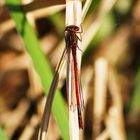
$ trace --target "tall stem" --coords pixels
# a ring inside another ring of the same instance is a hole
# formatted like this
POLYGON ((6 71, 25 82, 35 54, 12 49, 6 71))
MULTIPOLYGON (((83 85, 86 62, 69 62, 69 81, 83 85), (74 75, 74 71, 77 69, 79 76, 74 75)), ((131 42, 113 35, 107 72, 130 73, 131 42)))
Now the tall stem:
MULTIPOLYGON (((81 30, 81 24, 82 8, 82 4, 80 0, 67 0, 66 3, 66 26, 73 25, 78 26, 81 30)), ((67 91, 69 102, 69 121, 70 135, 70 139, 73 140, 79 140, 79 127, 78 123, 77 108, 73 109, 71 109, 71 95, 74 95, 74 90, 72 88, 72 83, 73 83, 72 81, 68 81, 68 85, 67 86, 69 87, 67 91)), ((77 63, 78 70, 80 73, 81 59, 81 51, 79 50, 77 50, 77 55, 78 65, 77 63)), ((72 73, 68 71, 69 75, 67 75, 68 80, 71 80, 72 73)), ((82 42, 78 41, 78 47, 81 48, 81 43, 82 42)), ((70 56, 67 58, 70 59, 69 57, 71 57, 72 54, 70 54, 70 56)), ((72 67, 69 65, 68 63, 68 67, 72 67)))

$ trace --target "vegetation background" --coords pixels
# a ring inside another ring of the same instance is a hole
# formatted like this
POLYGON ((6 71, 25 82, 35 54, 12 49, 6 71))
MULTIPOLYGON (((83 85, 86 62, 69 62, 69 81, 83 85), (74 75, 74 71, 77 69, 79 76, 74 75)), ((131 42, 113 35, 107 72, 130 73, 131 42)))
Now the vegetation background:
MULTIPOLYGON (((83 92, 85 101, 84 120, 85 121, 84 130, 80 132, 80 139, 86 140, 101 139, 122 140, 126 139, 131 140, 140 140, 140 63, 140 0, 93 0, 91 4, 86 17, 82 24, 83 30, 82 48, 81 49, 83 53, 81 71, 81 79, 83 87, 83 92), (96 95, 100 95, 98 99, 96 95)), ((51 82, 55 68, 65 46, 64 40, 65 20, 65 1, 61 0, 57 1, 33 0, 0 0, 0 140, 26 140, 33 140, 37 139, 38 131, 44 107, 45 100, 44 93, 47 95, 51 82)), ((48 134, 48 140, 69 139, 68 116, 68 109, 66 93, 66 84, 65 80, 66 74, 63 74, 60 80, 53 105, 48 134)))

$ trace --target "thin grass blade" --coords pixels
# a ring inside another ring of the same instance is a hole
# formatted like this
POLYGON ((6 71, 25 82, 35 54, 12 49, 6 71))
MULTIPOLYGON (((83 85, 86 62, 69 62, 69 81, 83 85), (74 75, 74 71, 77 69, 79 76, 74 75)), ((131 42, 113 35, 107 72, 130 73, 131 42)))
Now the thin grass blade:
MULTIPOLYGON (((25 44, 25 46, 32 59, 35 68, 39 75, 43 86, 45 91, 46 95, 48 94, 50 85, 51 85, 50 81, 52 81, 52 74, 51 69, 48 62, 47 61, 40 48, 39 42, 32 28, 27 21, 26 17, 20 6, 20 1, 18 0, 6 0, 6 4, 10 11, 11 16, 14 20, 16 22, 16 26, 17 30, 20 34, 25 44)), ((54 102, 52 108, 53 113, 57 123, 60 129, 61 134, 63 139, 65 140, 69 140, 69 136, 68 117, 68 113, 65 107, 64 101, 63 100, 58 90, 56 90, 56 94, 54 98, 54 102), (58 108, 59 105, 59 110, 58 108)))
POLYGON ((37 139, 42 140, 44 139, 42 138, 46 138, 46 136, 48 128, 49 121, 51 110, 54 97, 57 86, 59 81, 60 75, 62 69, 62 65, 63 65, 65 61, 66 49, 64 49, 63 53, 56 69, 56 71, 53 79, 52 82, 48 95, 46 102, 44 111, 41 125, 40 130, 39 138, 37 139))

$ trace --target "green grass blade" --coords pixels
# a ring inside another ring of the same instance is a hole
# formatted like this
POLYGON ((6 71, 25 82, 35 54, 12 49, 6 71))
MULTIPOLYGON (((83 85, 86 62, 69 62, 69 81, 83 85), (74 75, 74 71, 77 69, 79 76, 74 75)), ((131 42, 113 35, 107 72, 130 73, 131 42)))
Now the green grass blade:
MULTIPOLYGON (((31 57, 36 70, 37 71, 39 75, 46 94, 47 95, 51 83, 49 82, 52 81, 52 74, 50 66, 42 52, 39 45, 39 42, 32 28, 27 21, 25 15, 20 6, 20 1, 18 0, 6 0, 6 4, 10 11, 11 16, 14 20, 16 22, 16 26, 17 30, 20 34, 25 44, 26 49, 31 57)), ((63 99, 62 98, 59 91, 57 90, 55 95, 52 109, 53 113, 61 132, 62 138, 65 140, 69 140, 69 136, 68 119, 68 113, 66 110, 63 99)))
POLYGON ((3 130, 0 128, 0 140, 8 140, 8 139, 3 130))

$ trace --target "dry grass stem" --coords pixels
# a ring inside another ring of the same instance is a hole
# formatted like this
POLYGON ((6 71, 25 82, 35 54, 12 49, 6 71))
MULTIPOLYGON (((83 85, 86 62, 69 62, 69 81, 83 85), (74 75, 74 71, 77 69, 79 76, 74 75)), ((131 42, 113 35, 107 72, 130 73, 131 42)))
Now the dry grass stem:
POLYGON ((7 32, 12 29, 15 28, 15 22, 12 20, 10 19, 5 21, 1 23, 0 24, 0 38, 7 32))
POLYGON ((104 119, 106 108, 106 96, 107 88, 108 72, 108 64, 106 60, 107 59, 102 58, 98 58, 95 63, 95 89, 93 107, 94 107, 93 110, 94 121, 93 130, 94 137, 98 136, 100 134, 101 130, 101 124, 104 119))
POLYGON ((106 93, 107 87, 108 71, 108 67, 107 60, 103 58, 98 58, 95 63, 95 93, 94 97, 95 95, 94 108, 95 106, 94 111, 97 116, 100 115, 98 116, 103 116, 105 112, 106 108, 106 93))
POLYGON ((47 16, 52 15, 63 10, 65 7, 65 5, 54 5, 56 6, 52 6, 44 8, 30 12, 35 16, 33 17, 37 18, 35 19, 40 18, 47 16))
POLYGON ((32 116, 32 117, 23 131, 19 138, 19 140, 30 140, 32 137, 35 131, 36 126, 39 124, 39 119, 37 115, 36 115, 32 116))
POLYGON ((86 50, 86 49, 90 43, 92 39, 93 38, 100 27, 101 25, 101 20, 95 20, 88 28, 88 29, 84 34, 83 36, 82 47, 83 45, 82 49, 85 50, 86 50))
POLYGON ((98 17, 100 17, 104 16, 104 14, 110 11, 113 7, 117 1, 118 0, 106 0, 102 1, 102 3, 99 9, 98 17))
POLYGON ((55 0, 51 1, 51 0, 50 1, 40 0, 38 1, 34 1, 31 3, 24 5, 22 5, 22 9, 23 8, 25 12, 28 12, 36 10, 47 7, 58 5, 64 5, 65 3, 65 1, 63 0, 58 0, 60 1, 55 0))
MULTIPOLYGON (((73 83, 73 81, 70 81, 71 79, 72 74, 70 70, 69 72, 69 75, 67 75, 69 80, 68 81, 68 86, 67 91, 69 102, 69 119, 70 135, 70 139, 73 140, 79 140, 79 128, 78 121, 77 108, 73 109, 71 109, 71 100, 74 100, 72 99, 71 99, 71 95, 72 95, 76 94, 72 92, 74 92, 74 90, 71 90, 72 87, 71 83, 73 83)), ((81 1, 77 0, 67 0, 66 3, 66 26, 71 25, 75 25, 79 27, 81 30, 81 25, 82 9, 82 5, 81 1)), ((81 52, 79 51, 77 51, 78 55, 77 53, 78 64, 76 65, 78 65, 78 69, 80 70, 81 60, 81 52)), ((79 41, 78 45, 80 45, 77 47, 81 48, 81 44, 79 41)), ((70 58, 67 58, 71 60, 72 54, 70 54, 70 58)), ((69 65, 68 65, 68 67, 73 67, 69 65)), ((76 98, 75 96, 74 98, 76 98)))
POLYGON ((5 131, 8 136, 9 137, 11 138, 15 131, 18 127, 22 121, 25 116, 25 115, 27 112, 29 108, 30 104, 28 100, 22 99, 19 104, 13 112, 8 112, 8 113, 3 115, 2 117, 1 115, 1 121, 3 120, 5 128, 5 131))
POLYGON ((83 22, 86 15, 90 6, 92 2, 92 0, 86 0, 86 1, 83 8, 82 13, 82 22, 83 22))
POLYGON ((108 136, 110 135, 108 130, 106 129, 94 140, 106 140, 110 137, 108 136))
POLYGON ((124 125, 123 110, 122 98, 121 95, 120 88, 118 83, 117 78, 113 70, 111 68, 109 76, 109 87, 113 103, 109 110, 109 115, 107 117, 106 121, 107 129, 108 129, 110 134, 110 138, 113 140, 126 140, 126 137, 124 125))
MULTIPOLYGON (((35 28, 35 21, 36 19, 41 18, 43 17, 52 15, 58 12, 63 10, 65 7, 65 5, 60 5, 56 6, 52 6, 36 10, 30 12, 26 14, 27 16, 27 18, 32 26, 35 28)), ((0 28, 1 32, 0 33, 0 38, 6 33, 11 30, 15 28, 15 22, 13 20, 9 19, 1 23, 0 24, 0 28)))
POLYGON ((101 8, 104 8, 107 2, 105 1, 102 2, 102 4, 99 9, 100 9, 101 12, 100 13, 97 17, 95 21, 89 26, 91 27, 88 27, 88 29, 84 35, 83 36, 83 40, 82 47, 83 45, 82 49, 85 50, 88 46, 90 43, 92 39, 93 38, 100 27, 102 23, 102 19, 104 15, 112 9, 115 4, 116 0, 110 0, 111 4, 108 4, 107 8, 103 9, 101 8))
POLYGON ((1 72, 4 72, 5 71, 17 69, 17 70, 20 69, 27 69, 27 68, 29 64, 29 62, 27 57, 24 53, 23 55, 13 58, 9 57, 8 59, 7 57, 7 61, 5 57, 3 58, 1 58, 0 65, 1 69, 0 67, 1 72), (10 61, 12 58, 12 62, 10 61))

